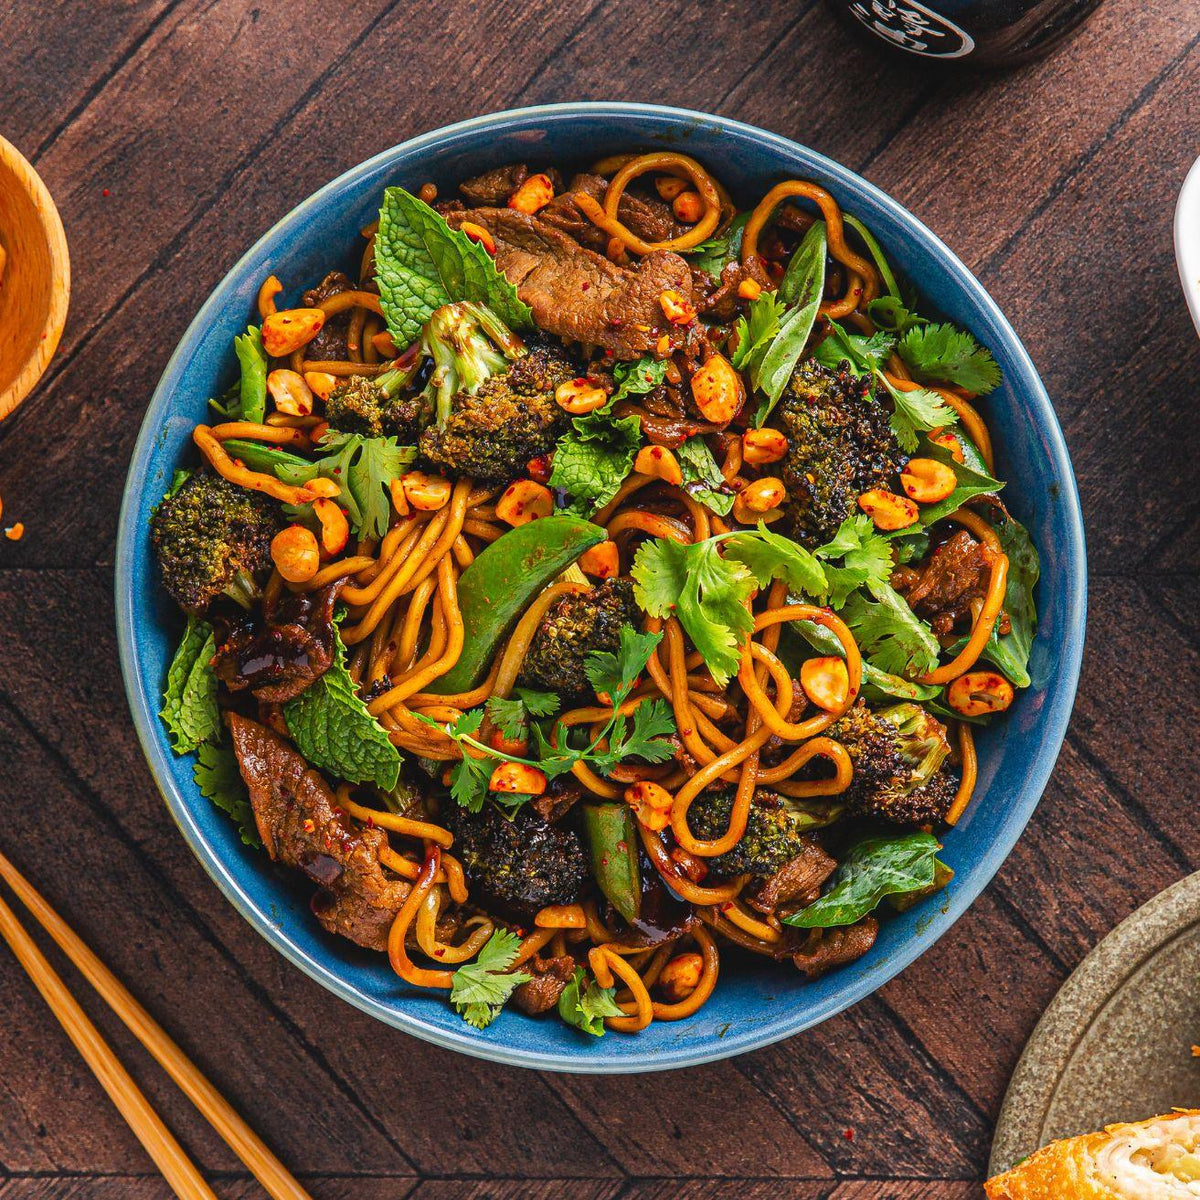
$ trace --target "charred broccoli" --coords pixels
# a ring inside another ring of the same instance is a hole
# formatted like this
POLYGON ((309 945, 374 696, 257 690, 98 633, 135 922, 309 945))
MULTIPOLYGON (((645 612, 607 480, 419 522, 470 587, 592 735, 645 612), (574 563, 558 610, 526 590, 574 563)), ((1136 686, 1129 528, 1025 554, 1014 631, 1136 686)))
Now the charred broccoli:
POLYGON ((160 503, 151 520, 151 535, 167 591, 188 614, 201 615, 215 598, 224 594, 248 609, 260 593, 255 576, 271 568, 270 544, 283 524, 276 503, 262 494, 242 488, 217 475, 197 472, 160 503))
POLYGON ((950 750, 945 726, 916 703, 901 703, 874 712, 860 701, 828 731, 828 736, 845 746, 853 766, 853 780, 843 798, 855 814, 879 818, 901 825, 935 824, 943 820, 957 792, 957 780, 945 763, 950 750))
POLYGON ((584 666, 588 654, 596 650, 616 652, 620 644, 620 629, 627 624, 638 625, 639 614, 633 599, 633 585, 630 580, 616 579, 602 582, 587 592, 565 595, 548 610, 533 638, 523 664, 520 680, 522 686, 552 691, 567 699, 575 699, 588 695, 590 688, 584 666))
POLYGON ((414 445, 422 429, 432 417, 432 411, 421 397, 400 398, 400 392, 412 382, 419 366, 419 357, 413 354, 410 363, 400 359, 398 365, 372 379, 365 376, 351 376, 335 388, 326 402, 326 416, 332 429, 366 437, 395 436, 401 445, 414 445))
MULTIPOLYGON (((719 877, 732 877, 745 874, 768 877, 803 852, 802 837, 823 823, 804 810, 792 805, 774 793, 758 789, 752 800, 746 830, 741 840, 729 851, 706 861, 712 874, 719 877)), ((716 840, 728 831, 734 796, 732 788, 703 794, 691 806, 688 812, 689 827, 699 840, 716 840)))
POLYGON ((814 362, 806 363, 796 372, 776 414, 790 445, 781 474, 788 493, 787 514, 793 537, 809 549, 830 541, 845 518, 855 511, 856 497, 865 490, 889 485, 906 461, 889 423, 888 409, 872 398, 870 380, 855 376, 845 362, 834 372, 814 362))
POLYGON ((489 804, 476 814, 447 801, 444 805, 443 819, 454 835, 454 854, 459 858, 473 894, 485 904, 525 921, 546 905, 573 903, 581 899, 587 875, 586 858, 578 836, 571 829, 546 823, 532 808, 520 808, 511 819, 489 804))
POLYGON ((436 363, 423 396, 437 411, 437 425, 426 429, 418 442, 422 455, 441 472, 491 482, 507 482, 525 473, 529 460, 552 451, 569 418, 553 398, 556 386, 578 374, 564 354, 544 346, 529 350, 483 306, 464 303, 446 306, 432 314, 423 341, 436 363))

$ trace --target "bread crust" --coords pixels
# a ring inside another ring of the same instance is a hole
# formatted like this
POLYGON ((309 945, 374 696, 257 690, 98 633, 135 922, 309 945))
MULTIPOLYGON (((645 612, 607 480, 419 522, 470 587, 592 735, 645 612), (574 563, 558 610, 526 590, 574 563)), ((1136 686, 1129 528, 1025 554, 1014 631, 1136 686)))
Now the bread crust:
POLYGON ((1112 1188, 1096 1175, 1096 1156, 1106 1146, 1129 1132, 1180 1116, 1195 1116, 1200 1110, 1176 1110, 1172 1113, 1140 1122, 1109 1126, 1103 1131, 1054 1142, 1040 1150, 1011 1169, 986 1182, 985 1189, 988 1200, 1125 1200, 1126 1193, 1112 1188))

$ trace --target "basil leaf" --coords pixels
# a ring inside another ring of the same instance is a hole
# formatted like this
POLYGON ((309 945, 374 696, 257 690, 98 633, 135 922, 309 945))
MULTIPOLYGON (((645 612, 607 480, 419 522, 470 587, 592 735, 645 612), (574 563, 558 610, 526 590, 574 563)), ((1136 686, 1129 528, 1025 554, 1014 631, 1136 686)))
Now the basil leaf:
POLYGON ((346 667, 346 650, 335 624, 335 658, 327 671, 299 696, 284 705, 284 713, 289 731, 300 753, 312 764, 345 781, 356 783, 371 782, 388 792, 397 785, 401 758, 382 726, 370 713, 360 697, 346 667))
MULTIPOLYGON (((991 477, 987 472, 956 461, 948 448, 923 438, 918 449, 918 456, 931 458, 950 467, 956 478, 956 487, 949 497, 937 503, 920 505, 920 524, 926 527, 957 511, 966 502, 976 496, 997 494, 1005 484, 991 477)), ((964 460, 967 458, 964 445, 964 460)), ((956 431, 956 436, 963 437, 956 431)))
POLYGON ((217 681, 210 664, 216 651, 213 632, 207 622, 189 616, 181 642, 169 667, 163 705, 160 715, 170 732, 173 748, 178 755, 192 752, 205 742, 219 740, 221 728, 220 715, 217 703, 217 681))
POLYGON ((516 289, 498 270, 493 259, 482 246, 449 227, 443 218, 425 203, 398 186, 385 189, 375 244, 376 271, 383 313, 396 345, 403 348, 415 341, 433 311, 446 303, 465 300, 486 304, 510 329, 532 328, 532 312, 519 298, 516 289))
POLYGON ((816 320, 824 288, 827 244, 825 222, 817 221, 810 227, 792 258, 778 290, 779 298, 789 305, 778 330, 757 367, 751 370, 754 386, 766 394, 755 415, 755 427, 761 427, 782 395, 806 346, 816 320))
POLYGON ((675 452, 683 477, 683 488, 695 500, 719 515, 727 515, 733 506, 734 495, 725 480, 710 449, 701 437, 692 437, 685 441, 675 452))
POLYGON ((852 925, 873 911, 885 897, 913 893, 932 887, 935 877, 935 857, 940 847, 936 837, 927 833, 912 833, 891 838, 879 837, 866 839, 851 847, 834 874, 829 891, 812 904, 784 919, 784 923, 797 928, 826 928, 852 925))

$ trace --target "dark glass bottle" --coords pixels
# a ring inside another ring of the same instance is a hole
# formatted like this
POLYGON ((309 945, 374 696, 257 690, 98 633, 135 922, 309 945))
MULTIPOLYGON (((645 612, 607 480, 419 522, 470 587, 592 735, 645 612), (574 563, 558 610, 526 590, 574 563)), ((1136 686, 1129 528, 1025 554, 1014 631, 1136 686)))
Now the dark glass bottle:
POLYGON ((1005 67, 1038 58, 1075 30, 1097 6, 1101 0, 827 0, 843 22, 907 57, 979 67, 1005 67))

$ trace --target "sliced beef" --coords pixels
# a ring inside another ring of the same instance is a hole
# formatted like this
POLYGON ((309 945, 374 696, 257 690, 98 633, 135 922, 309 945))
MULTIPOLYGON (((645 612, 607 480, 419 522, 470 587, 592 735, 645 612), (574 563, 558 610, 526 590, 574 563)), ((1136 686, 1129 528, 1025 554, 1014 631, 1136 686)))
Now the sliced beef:
POLYGON ((745 897, 747 903, 765 914, 774 913, 783 905, 798 898, 806 898, 817 890, 834 871, 837 864, 812 837, 801 838, 802 849, 799 854, 764 880, 754 893, 745 897))
POLYGON ((457 229, 465 218, 486 228, 497 244, 496 265, 516 287, 520 298, 531 307, 536 324, 545 331, 572 341, 608 348, 618 359, 634 359, 650 352, 664 332, 678 340, 678 331, 667 322, 658 299, 664 290, 674 290, 691 303, 693 294, 691 272, 684 258, 670 252, 655 252, 643 258, 635 268, 619 267, 539 218, 507 208, 483 208, 447 215, 448 224, 457 229))
POLYGON ((261 616, 239 613, 231 619, 215 621, 218 649, 212 665, 216 674, 232 692, 248 690, 260 701, 281 704, 301 694, 329 668, 334 656, 333 608, 344 581, 337 581, 324 588, 306 593, 283 592, 274 601, 262 603, 261 616))
MULTIPOLYGON (((304 356, 310 360, 328 360, 345 361, 348 357, 347 341, 351 312, 345 311, 328 318, 320 331, 305 347, 304 356)), ((341 271, 330 272, 316 287, 303 293, 302 302, 305 307, 317 307, 324 301, 344 291, 357 290, 357 286, 341 271)))
POLYGON ((490 206, 497 207, 506 205, 509 199, 529 174, 526 164, 517 163, 496 168, 461 182, 458 187, 469 206, 476 207, 490 206))
MULTIPOLYGON (((583 214, 574 199, 574 193, 582 192, 602 204, 608 187, 608 180, 602 176, 582 172, 572 178, 568 188, 539 213, 540 218, 594 251, 603 252, 607 247, 608 235, 583 214)), ((662 242, 682 236, 690 227, 676 221, 670 205, 635 184, 623 192, 617 208, 617 217, 629 230, 647 242, 662 242)))
POLYGON ((386 877, 379 861, 379 851, 387 845, 386 834, 380 829, 361 826, 336 807, 336 799, 328 784, 289 743, 264 726, 233 713, 228 717, 234 750, 249 793, 262 843, 272 859, 299 869, 321 887, 312 900, 313 912, 326 929, 370 949, 385 951, 389 929, 410 890, 407 883, 386 877))
POLYGON ((569 954, 546 959, 536 956, 521 968, 534 976, 518 987, 512 995, 516 1006, 527 1015, 538 1015, 555 1008, 563 990, 574 974, 576 963, 569 954))
POLYGON ((879 926, 875 917, 867 916, 854 925, 824 929, 812 929, 801 949, 792 956, 794 964, 811 980, 815 980, 832 969, 854 962, 869 951, 878 934, 879 926))
POLYGON ((917 614, 929 621, 935 634, 943 636, 952 632, 959 621, 970 613, 972 604, 983 599, 987 589, 992 561, 991 552, 965 530, 959 530, 935 548, 923 565, 913 568, 899 568, 895 575, 894 584, 917 614))

